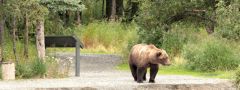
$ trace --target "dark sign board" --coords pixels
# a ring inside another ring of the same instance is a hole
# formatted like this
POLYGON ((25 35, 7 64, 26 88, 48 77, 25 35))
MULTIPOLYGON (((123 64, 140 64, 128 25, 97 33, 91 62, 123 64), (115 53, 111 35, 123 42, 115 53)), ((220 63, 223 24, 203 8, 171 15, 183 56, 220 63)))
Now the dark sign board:
POLYGON ((46 49, 48 47, 75 47, 77 42, 78 44, 79 42, 80 47, 83 48, 83 44, 76 38, 73 36, 45 36, 45 45, 46 49))
POLYGON ((73 36, 45 36, 45 48, 50 47, 76 47, 76 56, 75 71, 75 76, 80 76, 80 48, 83 48, 83 45, 79 39, 73 36))

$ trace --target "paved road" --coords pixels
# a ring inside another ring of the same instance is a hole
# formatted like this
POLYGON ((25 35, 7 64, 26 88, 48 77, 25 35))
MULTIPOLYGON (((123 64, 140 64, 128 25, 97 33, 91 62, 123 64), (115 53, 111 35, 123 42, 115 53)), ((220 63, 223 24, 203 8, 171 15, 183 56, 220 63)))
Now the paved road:
MULTIPOLYGON (((194 77, 190 76, 168 75, 158 75, 156 78, 156 83, 154 84, 150 84, 146 82, 139 84, 133 81, 133 79, 130 73, 131 72, 123 71, 119 71, 114 69, 114 68, 117 64, 121 63, 121 58, 115 55, 95 55, 87 54, 81 56, 81 67, 80 65, 81 70, 80 77, 73 77, 74 73, 71 73, 69 78, 57 79, 37 79, 27 80, 5 81, 0 81, 0 89, 3 90, 94 90, 98 89, 103 90, 235 90, 229 82, 228 80, 220 79, 211 79, 194 77)), ((74 54, 65 53, 65 54, 62 53, 57 55, 59 57, 63 59, 69 57, 74 57, 74 54)), ((74 71, 72 68, 72 72, 74 71)), ((73 64, 72 67, 73 69, 73 64)))

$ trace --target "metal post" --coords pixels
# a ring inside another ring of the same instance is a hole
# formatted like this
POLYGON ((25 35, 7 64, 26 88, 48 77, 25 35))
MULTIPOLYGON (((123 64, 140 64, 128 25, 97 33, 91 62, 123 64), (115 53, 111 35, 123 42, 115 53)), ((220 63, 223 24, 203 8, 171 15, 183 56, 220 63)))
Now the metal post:
POLYGON ((76 57, 75 70, 75 76, 79 77, 80 75, 80 45, 78 41, 75 42, 76 46, 76 57))

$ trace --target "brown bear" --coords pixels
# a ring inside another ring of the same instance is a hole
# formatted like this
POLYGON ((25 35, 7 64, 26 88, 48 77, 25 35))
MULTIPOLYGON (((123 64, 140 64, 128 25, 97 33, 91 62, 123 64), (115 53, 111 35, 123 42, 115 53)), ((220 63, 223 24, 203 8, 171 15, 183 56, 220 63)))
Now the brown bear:
POLYGON ((158 71, 159 65, 159 64, 166 65, 170 65, 170 61, 169 60, 168 55, 165 50, 161 49, 158 48, 151 44, 150 45, 142 44, 138 44, 133 46, 130 52, 129 59, 129 64, 131 71, 133 77, 136 82, 141 83, 146 80, 146 78, 147 68, 150 67, 150 76, 149 83, 153 83, 155 82, 155 78, 158 71))

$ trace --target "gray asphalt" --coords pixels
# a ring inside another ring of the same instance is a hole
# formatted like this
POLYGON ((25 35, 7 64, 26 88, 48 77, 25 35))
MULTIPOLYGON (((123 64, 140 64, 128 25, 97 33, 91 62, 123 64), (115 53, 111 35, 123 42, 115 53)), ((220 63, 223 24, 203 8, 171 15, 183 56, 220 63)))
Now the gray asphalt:
MULTIPOLYGON (((3 90, 97 90, 152 90, 236 90, 232 85, 229 80, 221 79, 200 78, 198 77, 178 75, 158 75, 156 78, 156 83, 152 84, 145 82, 141 84, 136 83, 131 76, 130 72, 126 71, 121 71, 114 69, 116 65, 122 62, 120 57, 115 55, 100 55, 86 54, 81 56, 80 77, 74 77, 74 62, 72 62, 71 71, 68 78, 56 79, 32 79, 24 80, 4 81, 0 81, 0 89, 3 90)), ((74 61, 74 54, 68 53, 60 53, 55 55, 62 59, 71 57, 74 61)))

